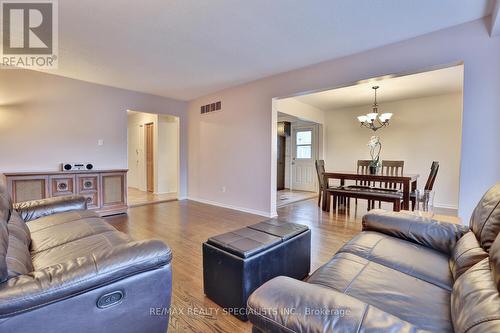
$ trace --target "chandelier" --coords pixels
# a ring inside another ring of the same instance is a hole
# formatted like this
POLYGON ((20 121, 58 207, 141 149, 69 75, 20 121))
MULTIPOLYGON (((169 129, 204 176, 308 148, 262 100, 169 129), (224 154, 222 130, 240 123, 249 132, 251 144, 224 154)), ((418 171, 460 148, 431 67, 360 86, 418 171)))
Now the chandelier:
POLYGON ((357 118, 361 125, 361 127, 365 127, 370 129, 376 131, 381 128, 389 125, 389 122, 393 114, 391 113, 384 113, 379 115, 378 111, 377 96, 377 89, 379 89, 379 86, 373 86, 372 88, 374 91, 374 102, 372 108, 372 112, 365 115, 358 116, 357 118))

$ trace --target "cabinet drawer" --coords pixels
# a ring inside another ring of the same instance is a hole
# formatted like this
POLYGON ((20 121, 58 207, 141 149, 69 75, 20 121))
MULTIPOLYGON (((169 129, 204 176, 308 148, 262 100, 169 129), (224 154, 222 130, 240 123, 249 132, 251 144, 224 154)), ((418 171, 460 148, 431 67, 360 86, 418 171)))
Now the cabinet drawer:
POLYGON ((99 199, 98 192, 84 192, 79 194, 85 197, 87 202, 87 208, 90 209, 98 208, 99 206, 99 199))
POLYGON ((87 208, 91 209, 100 208, 99 181, 99 174, 86 174, 84 175, 77 175, 77 194, 84 196, 87 200, 87 208))
POLYGON ((53 176, 49 177, 50 189, 50 196, 55 197, 53 196, 71 195, 75 193, 74 188, 74 180, 75 180, 74 176, 64 175, 53 176))
POLYGON ((97 191, 99 188, 99 176, 97 175, 91 174, 93 175, 78 176, 78 192, 80 193, 86 191, 97 191))

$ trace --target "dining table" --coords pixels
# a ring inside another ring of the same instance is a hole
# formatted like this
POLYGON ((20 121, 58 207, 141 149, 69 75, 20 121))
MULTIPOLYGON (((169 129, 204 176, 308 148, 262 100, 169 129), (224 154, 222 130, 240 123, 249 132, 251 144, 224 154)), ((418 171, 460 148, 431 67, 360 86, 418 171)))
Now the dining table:
MULTIPOLYGON (((410 192, 416 190, 417 186, 417 180, 420 174, 398 174, 400 175, 378 173, 374 174, 364 173, 359 173, 355 171, 335 171, 331 172, 326 172, 323 174, 324 180, 324 184, 329 184, 329 180, 334 179, 340 180, 340 186, 344 186, 346 180, 361 181, 367 182, 371 184, 376 182, 385 183, 392 183, 401 184, 403 196, 402 197, 402 209, 406 210, 410 210, 410 192)), ((327 204, 328 200, 323 200, 322 210, 327 212, 327 204)), ((323 198, 328 198, 328 190, 326 187, 323 194, 323 198)))

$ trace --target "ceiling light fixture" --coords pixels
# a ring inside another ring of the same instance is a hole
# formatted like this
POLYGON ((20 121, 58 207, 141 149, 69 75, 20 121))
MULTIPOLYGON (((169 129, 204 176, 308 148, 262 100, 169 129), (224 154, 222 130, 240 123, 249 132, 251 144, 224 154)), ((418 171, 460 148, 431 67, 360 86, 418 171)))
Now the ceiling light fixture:
POLYGON ((384 113, 379 115, 378 111, 377 96, 377 89, 379 89, 379 86, 373 86, 372 88, 374 91, 374 102, 372 108, 372 112, 365 115, 358 116, 357 118, 360 123, 362 127, 368 128, 374 131, 376 131, 381 128, 389 125, 389 122, 393 114, 391 113, 384 113))

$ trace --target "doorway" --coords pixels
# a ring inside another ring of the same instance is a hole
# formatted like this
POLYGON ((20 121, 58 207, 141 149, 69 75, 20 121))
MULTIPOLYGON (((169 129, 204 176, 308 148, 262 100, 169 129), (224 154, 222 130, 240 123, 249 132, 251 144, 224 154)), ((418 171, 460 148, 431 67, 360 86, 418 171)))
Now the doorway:
POLYGON ((286 162, 286 138, 287 137, 278 135, 278 139, 277 154, 278 158, 277 165, 277 189, 278 191, 286 189, 285 188, 285 176, 286 162))
POLYGON ((315 171, 315 160, 319 154, 318 150, 320 141, 318 135, 320 128, 319 124, 287 114, 283 112, 279 112, 277 126, 277 161, 276 196, 277 206, 280 207, 300 201, 317 197, 318 188, 315 171))
POLYGON ((153 142, 153 137, 154 123, 146 123, 145 126, 145 138, 146 160, 146 168, 147 188, 147 192, 154 192, 154 162, 153 149, 154 151, 153 142))
POLYGON ((291 189, 303 191, 308 191, 313 192, 317 191, 317 184, 315 172, 315 163, 317 152, 317 143, 315 137, 315 125, 302 126, 298 125, 293 127, 292 134, 292 159, 291 166, 292 180, 291 189))
POLYGON ((157 114, 128 110, 127 114, 128 126, 128 172, 127 176, 128 190, 128 199, 129 207, 168 201, 177 200, 179 183, 179 166, 180 150, 179 143, 180 122, 179 118, 171 115, 157 114))

